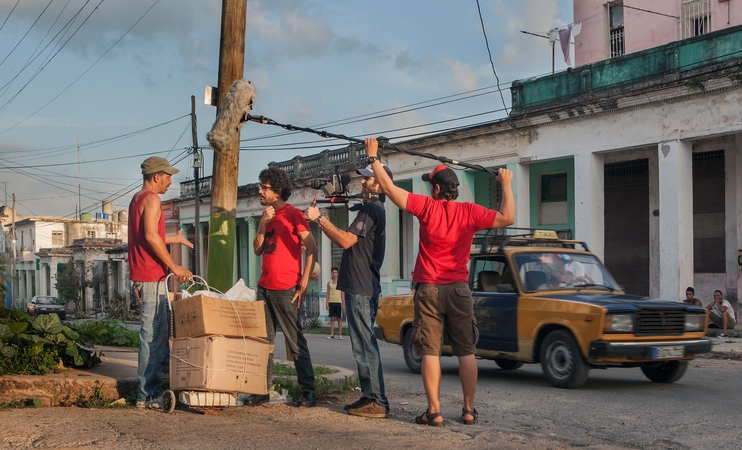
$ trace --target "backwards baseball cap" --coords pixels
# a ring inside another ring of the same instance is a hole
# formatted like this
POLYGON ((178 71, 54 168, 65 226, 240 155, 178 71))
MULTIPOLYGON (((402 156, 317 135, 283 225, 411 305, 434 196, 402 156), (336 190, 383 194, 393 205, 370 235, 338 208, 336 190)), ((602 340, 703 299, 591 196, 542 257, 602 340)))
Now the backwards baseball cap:
POLYGON ((432 171, 422 175, 422 180, 428 182, 433 181, 439 184, 445 185, 458 184, 458 179, 454 171, 450 168, 444 165, 439 165, 432 171))
MULTIPOLYGON (((372 165, 368 165, 366 168, 362 169, 357 169, 356 172, 364 177, 375 177, 374 173, 372 169, 372 165)), ((382 166, 389 177, 389 178, 393 180, 393 174, 389 167, 383 164, 382 165, 382 166)))
POLYGON ((164 172, 170 175, 173 175, 179 173, 179 170, 171 166, 167 159, 160 157, 154 156, 149 158, 148 158, 141 164, 142 174, 145 175, 152 174, 160 172, 164 172))

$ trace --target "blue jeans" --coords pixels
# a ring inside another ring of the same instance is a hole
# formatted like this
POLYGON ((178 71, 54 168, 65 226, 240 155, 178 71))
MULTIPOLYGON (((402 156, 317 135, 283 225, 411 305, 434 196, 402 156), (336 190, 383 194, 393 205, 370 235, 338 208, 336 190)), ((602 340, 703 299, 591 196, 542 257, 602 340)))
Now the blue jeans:
MULTIPOLYGON (((282 329, 286 343, 292 355, 297 373, 297 379, 303 394, 315 394, 316 389, 314 372, 308 347, 306 340, 299 326, 299 310, 296 303, 291 303, 292 298, 296 291, 295 289, 283 290, 268 290, 258 285, 257 300, 265 300, 265 310, 267 334, 267 340, 274 345, 277 324, 282 329)), ((272 386, 273 352, 270 352, 267 370, 267 385, 269 392, 272 386)))
POLYGON ((389 404, 385 394, 384 380, 379 348, 373 328, 378 308, 378 297, 364 296, 345 292, 346 318, 352 346, 352 352, 357 362, 359 380, 364 397, 372 400, 389 412, 389 404))
POLYGON ((168 331, 169 327, 168 318, 168 294, 165 282, 143 282, 140 288, 140 296, 142 300, 140 331, 140 343, 138 357, 138 373, 139 387, 137 391, 137 401, 144 401, 157 398, 162 394, 162 363, 166 350, 169 350, 168 343, 168 331))

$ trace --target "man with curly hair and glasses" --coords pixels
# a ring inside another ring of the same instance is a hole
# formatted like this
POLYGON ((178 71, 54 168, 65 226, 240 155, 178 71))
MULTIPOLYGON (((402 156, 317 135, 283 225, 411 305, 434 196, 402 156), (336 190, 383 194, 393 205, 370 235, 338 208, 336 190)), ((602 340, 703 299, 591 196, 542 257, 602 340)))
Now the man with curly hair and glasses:
MULTIPOLYGON (((314 372, 306 340, 298 324, 298 315, 319 250, 310 232, 309 225, 302 211, 287 203, 291 193, 291 182, 287 173, 277 168, 267 168, 259 174, 260 185, 258 189, 261 205, 266 207, 260 219, 253 245, 255 254, 262 257, 261 273, 258 281, 257 300, 264 300, 268 339, 273 345, 276 334, 276 327, 280 326, 293 358, 302 395, 295 404, 301 407, 311 407, 316 405, 314 372), (306 248, 306 260, 302 269, 302 243, 306 248)), ((255 405, 269 402, 269 395, 249 398, 248 404, 255 405)), ((267 381, 269 390, 272 382, 273 353, 270 354, 267 372, 267 381)))

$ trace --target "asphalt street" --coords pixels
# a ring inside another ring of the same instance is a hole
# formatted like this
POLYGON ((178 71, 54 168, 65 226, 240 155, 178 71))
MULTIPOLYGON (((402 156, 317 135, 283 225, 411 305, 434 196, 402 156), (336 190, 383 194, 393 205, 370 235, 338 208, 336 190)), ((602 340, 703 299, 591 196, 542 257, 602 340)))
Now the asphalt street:
MULTIPOLYGON (((587 382, 582 388, 571 390, 555 388, 545 380, 539 364, 531 364, 514 371, 500 370, 493 361, 480 360, 477 400, 480 421, 498 430, 509 432, 526 432, 553 437, 560 437, 574 444, 597 441, 628 448, 742 448, 742 361, 698 358, 692 362, 684 377, 676 383, 660 384, 649 381, 638 368, 593 369, 587 382)), ((408 410, 414 415, 425 410, 425 400, 420 376, 410 372, 405 365, 401 347, 381 341, 380 345, 389 400, 392 406, 408 410)), ((322 335, 307 335, 314 363, 334 365, 355 369, 349 340, 328 340, 322 335)), ((441 391, 443 414, 449 418, 456 418, 460 413, 462 400, 456 358, 444 357, 442 361, 443 376, 441 391)), ((736 338, 723 346, 742 348, 742 339, 736 338)), ((277 342, 277 349, 283 348, 282 343, 277 342)))

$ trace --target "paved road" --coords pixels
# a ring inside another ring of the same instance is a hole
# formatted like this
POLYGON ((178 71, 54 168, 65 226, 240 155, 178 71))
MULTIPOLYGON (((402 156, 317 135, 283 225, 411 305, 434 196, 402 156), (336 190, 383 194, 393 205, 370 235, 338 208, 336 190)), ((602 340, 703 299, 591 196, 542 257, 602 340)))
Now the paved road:
MULTIPOLYGON (((502 371, 491 361, 479 361, 479 376, 477 404, 481 420, 497 430, 507 432, 527 432, 545 436, 560 437, 573 444, 602 442, 607 445, 646 448, 742 448, 742 361, 695 359, 681 381, 671 384, 659 384, 648 381, 639 368, 623 369, 592 370, 588 382, 581 389, 569 390, 554 388, 543 377, 540 365, 526 365, 515 371, 502 371)), ((388 394, 392 406, 418 413, 426 409, 420 376, 410 373, 404 362, 401 346, 380 342, 388 394)), ((315 362, 356 369, 349 340, 331 341, 320 335, 308 335, 309 347, 315 362)), ((460 414, 461 397, 456 358, 443 358, 442 402, 444 415, 452 420, 460 414)))
MULTIPOLYGON (((32 408, 0 410, 3 431, 0 435, 0 448, 197 449, 209 448, 334 449, 362 448, 449 449, 453 448, 490 449, 548 448, 553 449, 676 449, 739 448, 742 437, 741 361, 695 360, 683 380, 671 385, 656 384, 645 379, 639 369, 594 370, 584 388, 574 390, 556 389, 546 382, 536 364, 509 372, 498 369, 492 361, 479 361, 480 376, 477 399, 481 422, 473 426, 458 425, 461 399, 455 358, 444 358, 441 399, 447 427, 437 428, 415 425, 413 418, 426 408, 420 376, 410 373, 404 364, 401 347, 381 342, 387 390, 392 409, 388 420, 358 418, 345 414, 341 405, 357 399, 357 392, 323 398, 316 408, 301 409, 283 405, 226 409, 217 415, 205 416, 179 409, 170 415, 131 408, 96 410, 76 408, 32 408)), ((348 339, 331 341, 320 335, 307 335, 314 362, 356 369, 348 339)), ((280 333, 276 343, 277 358, 283 358, 283 342, 280 333)))

